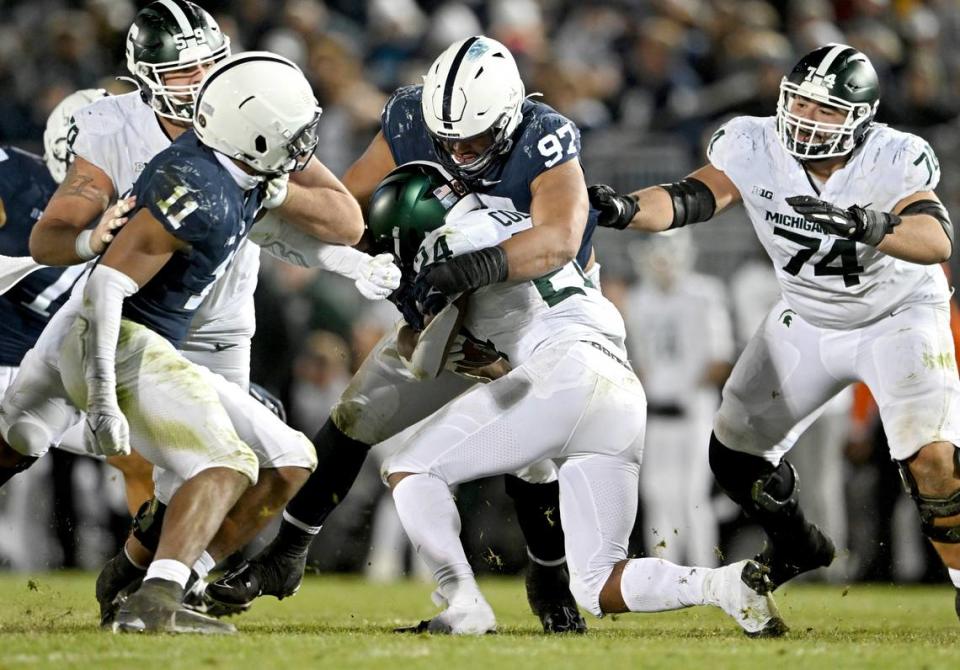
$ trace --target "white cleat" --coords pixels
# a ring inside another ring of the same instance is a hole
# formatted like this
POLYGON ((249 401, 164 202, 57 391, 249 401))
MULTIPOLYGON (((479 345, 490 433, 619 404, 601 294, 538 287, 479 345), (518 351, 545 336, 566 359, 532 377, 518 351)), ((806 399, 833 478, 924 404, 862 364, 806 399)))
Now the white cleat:
POLYGON ((704 590, 709 602, 718 606, 735 619, 749 637, 778 637, 784 635, 789 629, 781 617, 772 595, 773 587, 768 578, 768 569, 753 560, 744 560, 711 571, 704 579, 704 590))
POLYGON ((435 617, 426 621, 421 621, 418 625, 395 629, 395 632, 404 632, 461 635, 481 635, 496 632, 496 620, 492 609, 482 596, 478 595, 472 598, 460 598, 458 603, 451 605, 439 591, 435 591, 432 596, 434 603, 439 606, 447 605, 447 608, 435 617))

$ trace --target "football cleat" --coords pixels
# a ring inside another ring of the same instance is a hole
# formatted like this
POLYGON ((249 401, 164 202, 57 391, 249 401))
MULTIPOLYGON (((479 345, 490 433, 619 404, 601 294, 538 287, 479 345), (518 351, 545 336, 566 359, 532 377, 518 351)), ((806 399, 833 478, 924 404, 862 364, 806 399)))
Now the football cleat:
POLYGON ((438 590, 433 593, 432 598, 435 604, 447 607, 441 613, 429 620, 422 621, 414 626, 394 629, 399 633, 419 633, 465 635, 481 635, 496 632, 496 620, 492 609, 482 596, 452 605, 445 598, 438 590))
POLYGON ((789 629, 782 619, 771 594, 773 587, 769 580, 766 567, 752 560, 745 560, 712 570, 704 578, 704 592, 709 602, 720 607, 728 614, 733 617, 749 637, 778 637, 784 635, 789 629))
POLYGON ((108 628, 112 625, 121 604, 128 596, 139 588, 146 571, 136 567, 127 557, 122 549, 118 554, 108 561, 101 570, 96 581, 95 593, 100 609, 100 627, 108 628))
POLYGON ((297 593, 301 585, 306 566, 307 553, 296 556, 270 553, 272 545, 266 548, 258 555, 235 570, 207 586, 205 591, 206 597, 216 604, 247 609, 258 596, 272 595, 281 600, 297 593))
POLYGON ((251 604, 234 605, 218 602, 214 600, 206 594, 207 583, 203 579, 198 579, 189 585, 184 595, 183 604, 186 608, 198 613, 219 618, 241 614, 249 610, 251 604))
POLYGON ((528 601, 532 610, 540 620, 545 633, 573 633, 582 634, 587 631, 586 622, 580 614, 575 600, 569 588, 569 574, 566 563, 556 566, 545 566, 531 559, 525 581, 528 601))
POLYGON ((775 546, 770 541, 753 560, 769 568, 769 580, 775 589, 802 573, 830 565, 835 557, 836 549, 831 539, 827 536, 814 524, 807 524, 804 533, 790 539, 789 543, 782 542, 775 546))
POLYGON ((181 603, 182 589, 176 582, 159 579, 151 579, 144 582, 141 587, 121 604, 111 628, 114 633, 181 633, 204 634, 231 634, 236 632, 236 628, 232 625, 188 609, 181 603))

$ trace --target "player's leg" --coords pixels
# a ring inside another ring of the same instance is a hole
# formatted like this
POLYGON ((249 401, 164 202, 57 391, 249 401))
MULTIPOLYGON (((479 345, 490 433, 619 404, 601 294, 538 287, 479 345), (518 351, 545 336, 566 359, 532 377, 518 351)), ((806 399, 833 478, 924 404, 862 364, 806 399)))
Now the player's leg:
POLYGON ((505 491, 513 502, 519 524, 527 546, 528 564, 525 581, 528 602, 533 612, 540 620, 547 633, 586 633, 586 622, 577 610, 576 603, 569 589, 569 575, 565 554, 565 540, 559 512, 559 487, 556 477, 556 468, 551 461, 526 468, 515 475, 504 475, 505 491))
POLYGON ((864 380, 877 401, 892 457, 898 463, 906 487, 918 507, 922 529, 942 559, 957 590, 957 613, 960 617, 960 450, 960 390, 953 342, 949 326, 949 307, 944 305, 915 305, 894 314, 880 326, 869 327, 864 338, 866 344, 859 360, 864 380))
POLYGON ((669 611, 699 605, 710 605, 723 608, 749 636, 779 636, 787 630, 770 595, 772 588, 762 567, 754 561, 743 561, 719 568, 681 566, 660 558, 627 559, 626 545, 636 512, 637 463, 611 454, 583 454, 566 460, 560 467, 561 504, 568 541, 568 555, 572 576, 571 586, 581 606, 597 616, 608 613, 669 611))
MULTIPOLYGON (((182 357, 165 339, 140 325, 123 320, 117 354, 117 397, 130 426, 131 444, 150 462, 176 474, 184 482, 169 501, 155 556, 145 575, 143 584, 118 611, 115 630, 160 630, 174 632, 200 629, 211 632, 226 632, 230 628, 185 610, 181 606, 184 586, 194 565, 241 494, 257 477, 257 459, 251 448, 239 439, 217 394, 199 368, 182 357)), ((81 407, 86 403, 86 387, 79 325, 73 329, 62 344, 62 376, 67 393, 81 407)))
POLYGON ((689 528, 681 528, 685 519, 687 478, 689 469, 693 466, 685 456, 688 446, 680 443, 690 436, 681 417, 668 417, 648 414, 645 445, 643 451, 643 467, 640 473, 640 496, 643 502, 644 516, 643 532, 645 543, 646 554, 675 562, 683 559, 689 528))
POLYGON ((384 337, 367 358, 313 440, 318 462, 315 470, 284 510, 280 530, 273 542, 251 561, 208 587, 207 593, 216 600, 233 605, 246 605, 259 595, 290 596, 299 584, 304 571, 308 548, 326 518, 346 495, 356 478, 371 447, 427 416, 470 386, 471 382, 445 372, 436 380, 419 381, 401 364, 396 351, 396 337, 393 333, 384 337))
POLYGON ((457 483, 516 468, 526 461, 540 461, 549 456, 562 458, 570 437, 583 419, 593 397, 608 395, 608 389, 623 384, 632 384, 642 404, 624 403, 616 417, 612 413, 605 417, 609 433, 617 433, 624 422, 620 414, 630 416, 643 411, 641 387, 631 372, 586 344, 566 344, 539 353, 506 376, 482 387, 474 388, 433 415, 383 469, 394 492, 396 508, 409 537, 437 579, 440 596, 450 607, 430 623, 428 628, 456 632, 478 632, 469 622, 488 621, 489 609, 480 595, 458 537, 459 520, 447 487, 457 483), (584 350, 601 358, 600 366, 615 367, 614 381, 598 379, 597 366, 584 363, 584 350))
POLYGON ((856 348, 856 337, 816 328, 791 312, 785 315, 783 302, 774 307, 737 362, 723 392, 723 400, 715 421, 709 452, 710 466, 719 485, 767 534, 767 545, 757 558, 771 569, 771 581, 777 586, 800 573, 831 564, 835 552, 832 542, 814 525, 807 521, 799 505, 799 483, 795 470, 784 457, 802 431, 815 419, 818 408, 852 380, 856 348))

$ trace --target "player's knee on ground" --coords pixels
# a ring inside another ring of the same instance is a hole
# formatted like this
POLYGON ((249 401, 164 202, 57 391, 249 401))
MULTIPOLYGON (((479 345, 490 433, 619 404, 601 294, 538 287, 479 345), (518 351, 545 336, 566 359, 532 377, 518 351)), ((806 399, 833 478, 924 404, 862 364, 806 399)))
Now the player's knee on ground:
POLYGON ((568 558, 568 564, 570 575, 570 591, 579 606, 597 617, 603 614, 600 604, 601 600, 601 593, 609 580, 615 564, 606 562, 592 562, 586 566, 578 566, 571 563, 568 558))
POLYGON ((18 420, 7 429, 6 441, 13 450, 22 456, 31 457, 35 459, 44 455, 49 449, 51 445, 51 436, 48 430, 41 424, 28 420, 18 420))
POLYGON ((723 444, 712 433, 709 451, 709 462, 718 484, 730 498, 739 504, 749 513, 776 513, 781 510, 796 507, 797 503, 798 478, 794 469, 785 459, 776 467, 760 457, 731 450, 723 444))
POLYGON ((960 545, 960 454, 955 446, 945 441, 926 445, 908 460, 898 462, 905 487, 917 505, 924 534, 933 541, 960 545))

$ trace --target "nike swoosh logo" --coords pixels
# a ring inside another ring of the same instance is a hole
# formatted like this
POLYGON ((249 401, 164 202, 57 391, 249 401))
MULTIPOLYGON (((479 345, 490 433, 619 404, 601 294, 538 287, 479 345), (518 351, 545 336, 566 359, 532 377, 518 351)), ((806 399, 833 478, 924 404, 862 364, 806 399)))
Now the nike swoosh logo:
POLYGON ((214 343, 214 350, 218 352, 233 348, 234 348, 238 345, 235 343, 214 343))

